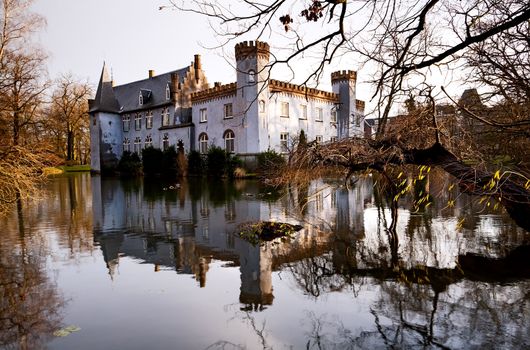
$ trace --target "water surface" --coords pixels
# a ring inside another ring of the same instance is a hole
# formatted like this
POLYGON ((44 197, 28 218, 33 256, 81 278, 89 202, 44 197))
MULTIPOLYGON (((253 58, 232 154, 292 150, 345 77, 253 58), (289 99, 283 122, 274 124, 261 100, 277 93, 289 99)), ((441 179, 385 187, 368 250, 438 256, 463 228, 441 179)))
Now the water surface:
POLYGON ((410 199, 400 200, 396 211, 391 210, 392 199, 374 190, 372 178, 361 179, 350 190, 337 181, 316 181, 305 187, 288 187, 275 191, 254 181, 210 182, 195 179, 177 184, 158 180, 124 180, 79 174, 51 179, 43 200, 21 203, 4 219, 0 246, 0 347, 27 349, 347 349, 422 348, 530 348, 530 291, 529 234, 515 225, 501 210, 450 190, 450 179, 434 176, 423 189, 433 195, 427 207, 413 209, 410 199), (269 220, 301 224, 304 228, 291 239, 284 242, 278 240, 254 246, 235 235, 243 222, 269 220), (81 329, 62 337, 52 334, 73 324, 81 329))

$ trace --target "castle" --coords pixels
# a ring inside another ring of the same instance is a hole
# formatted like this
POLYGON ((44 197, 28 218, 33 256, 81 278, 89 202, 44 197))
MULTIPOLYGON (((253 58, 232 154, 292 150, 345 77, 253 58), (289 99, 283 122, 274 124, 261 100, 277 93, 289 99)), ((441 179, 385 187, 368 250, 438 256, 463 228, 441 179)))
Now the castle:
POLYGON ((328 142, 363 134, 364 102, 356 99, 356 71, 339 71, 331 74, 332 92, 324 91, 281 81, 270 79, 270 48, 266 42, 240 42, 235 46, 236 68, 236 82, 223 85, 216 82, 211 88, 201 67, 200 55, 195 55, 193 62, 187 67, 159 75, 150 70, 148 78, 115 87, 104 63, 95 99, 89 100, 91 147, 91 170, 97 172, 107 167, 114 167, 124 151, 139 152, 149 146, 165 149, 182 141, 186 152, 197 150, 204 154, 213 144, 235 154, 250 163, 258 153, 271 149, 280 152, 287 152, 303 129, 309 141, 328 142))

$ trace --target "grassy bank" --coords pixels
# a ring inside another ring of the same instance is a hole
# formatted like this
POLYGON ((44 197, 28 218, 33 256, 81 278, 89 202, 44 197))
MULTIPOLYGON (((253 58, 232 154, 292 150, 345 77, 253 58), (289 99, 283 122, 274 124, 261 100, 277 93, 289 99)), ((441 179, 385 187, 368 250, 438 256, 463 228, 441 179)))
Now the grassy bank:
POLYGON ((90 165, 76 165, 68 166, 64 166, 52 167, 48 167, 43 169, 44 173, 48 175, 55 175, 64 173, 75 172, 86 172, 90 171, 90 165))

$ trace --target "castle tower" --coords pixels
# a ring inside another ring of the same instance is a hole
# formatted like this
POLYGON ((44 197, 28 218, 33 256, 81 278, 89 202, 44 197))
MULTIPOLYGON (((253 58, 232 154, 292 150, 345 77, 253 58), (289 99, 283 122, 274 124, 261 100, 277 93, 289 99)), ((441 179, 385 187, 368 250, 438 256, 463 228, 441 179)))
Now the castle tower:
POLYGON ((246 144, 240 146, 241 153, 256 153, 267 150, 269 144, 268 137, 268 116, 269 93, 268 89, 270 49, 268 43, 257 41, 246 41, 236 44, 235 49, 237 80, 237 96, 235 100, 234 111, 235 116, 241 116, 242 118, 244 129, 243 133, 240 137, 246 144))
POLYGON ((362 136, 362 122, 360 116, 360 111, 357 111, 356 104, 356 80, 357 72, 349 70, 347 71, 339 71, 331 73, 332 89, 333 92, 339 94, 339 104, 337 107, 337 116, 338 138, 341 139, 356 135, 362 136))
POLYGON ((113 83, 108 71, 106 64, 104 63, 95 99, 89 101, 90 126, 91 146, 91 170, 95 172, 99 172, 106 167, 112 167, 117 165, 119 155, 122 153, 122 134, 121 121, 119 113, 120 107, 114 93, 113 83))

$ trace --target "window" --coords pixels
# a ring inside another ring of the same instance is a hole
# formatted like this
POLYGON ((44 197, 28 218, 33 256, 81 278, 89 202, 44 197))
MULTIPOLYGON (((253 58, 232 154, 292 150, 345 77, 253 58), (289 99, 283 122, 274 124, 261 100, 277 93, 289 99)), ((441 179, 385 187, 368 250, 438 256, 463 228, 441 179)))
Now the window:
POLYGON ((320 192, 315 195, 315 208, 317 211, 321 211, 323 208, 323 196, 322 192, 320 192))
POLYGON ((265 113, 265 101, 263 100, 259 100, 259 112, 263 113, 264 111, 265 113))
POLYGON ((145 140, 145 148, 150 147, 152 147, 152 139, 151 135, 148 135, 145 140))
POLYGON ((148 111, 146 114, 146 127, 147 129, 151 129, 153 125, 153 116, 152 111, 148 111))
POLYGON ((322 108, 318 107, 316 108, 315 109, 315 121, 319 121, 319 122, 323 121, 323 112, 322 108))
POLYGON ((167 107, 163 108, 161 113, 162 121, 162 126, 166 126, 170 125, 170 116, 169 109, 170 108, 167 107))
POLYGON ((280 116, 283 117, 289 117, 289 103, 287 102, 281 102, 281 112, 280 116))
POLYGON ((168 149, 169 147, 169 138, 168 133, 165 133, 163 137, 163 139, 162 143, 163 149, 164 151, 168 149))
POLYGON ((143 97, 143 95, 141 91, 140 90, 139 97, 139 105, 142 106, 144 102, 143 97))
POLYGON ((298 118, 303 119, 307 119, 307 105, 302 104, 301 106, 300 104, 300 117, 298 118))
POLYGON ((251 83, 255 83, 255 71, 253 70, 249 70, 248 75, 248 82, 251 83))
POLYGON ((206 133, 202 133, 199 137, 199 149, 200 153, 204 154, 207 153, 208 149, 208 136, 206 133))
POLYGON ((130 116, 127 114, 123 115, 122 117, 123 131, 127 132, 128 130, 129 132, 130 124, 130 116))
POLYGON ((207 122, 207 110, 206 108, 202 108, 201 110, 200 108, 200 122, 207 122))
POLYGON ((225 142, 225 148, 226 152, 230 153, 234 153, 235 147, 234 141, 235 139, 234 132, 231 130, 226 130, 223 137, 225 142))
POLYGON ((280 143, 281 151, 283 152, 287 152, 288 150, 288 145, 289 133, 285 133, 280 133, 280 143))
POLYGON ((228 104, 224 104, 224 118, 232 118, 233 116, 232 104, 230 103, 228 104))
POLYGON ((331 123, 336 123, 337 121, 337 111, 334 109, 331 111, 330 118, 331 123))
POLYGON ((316 143, 322 143, 322 139, 323 139, 322 135, 317 135, 315 139, 316 143))
POLYGON ((135 130, 140 130, 141 128, 141 121, 142 115, 139 113, 138 112, 135 116, 135 130))
POLYGON ((361 119, 362 115, 358 113, 356 113, 355 116, 355 126, 358 127, 359 127, 361 123, 361 119))
POLYGON ((166 100, 170 100, 170 95, 171 97, 170 93, 171 93, 169 82, 166 86, 165 94, 166 100))
POLYGON ((140 137, 136 137, 134 143, 134 151, 135 153, 139 153, 141 149, 141 139, 140 137))
POLYGON ((130 152, 130 140, 127 138, 125 138, 123 142, 123 149, 124 153, 125 151, 130 152))
POLYGON ((333 142, 337 142, 337 138, 338 137, 334 136, 330 138, 330 141, 333 142))

